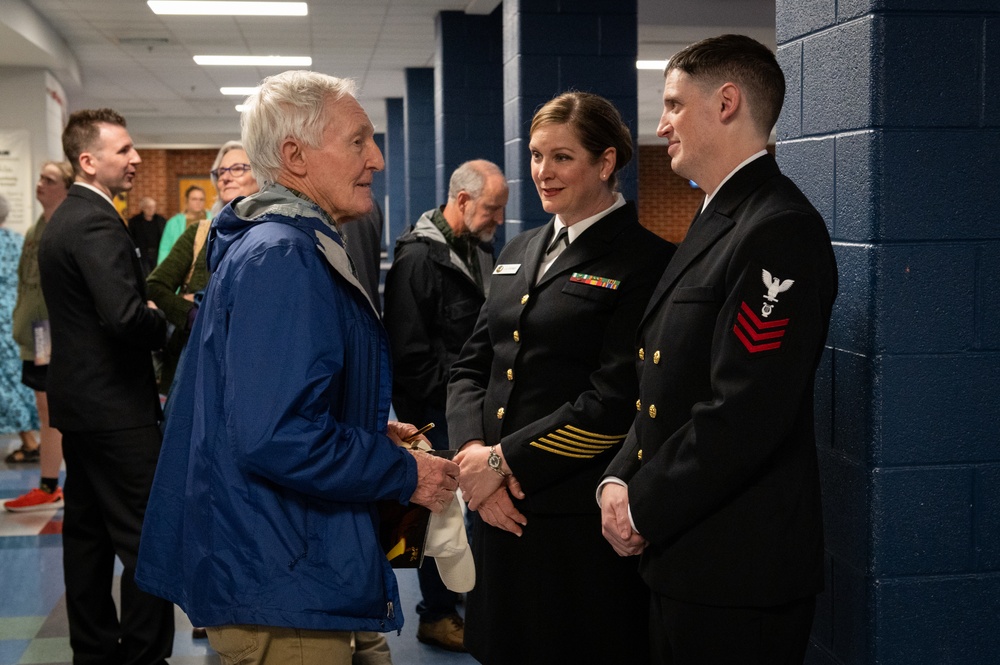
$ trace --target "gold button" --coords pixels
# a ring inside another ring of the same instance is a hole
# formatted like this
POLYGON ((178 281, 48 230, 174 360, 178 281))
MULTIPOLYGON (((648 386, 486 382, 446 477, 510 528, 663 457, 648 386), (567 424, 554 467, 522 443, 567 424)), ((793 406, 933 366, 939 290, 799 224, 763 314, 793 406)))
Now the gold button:
POLYGON ((657 412, 655 405, 650 405, 648 410, 650 418, 656 418, 657 412))
POLYGON ((637 411, 641 411, 641 400, 639 399, 637 399, 636 403, 636 407, 637 411))
POLYGON ((654 352, 653 359, 654 364, 659 364, 661 357, 660 351, 658 350, 654 352))
POLYGON ((505 409, 501 406, 497 411, 497 416, 498 420, 503 418, 505 413, 505 409))
POLYGON ((509 368, 506 372, 507 379, 510 381, 514 380, 513 379, 513 370, 509 368))
POLYGON ((638 460, 642 460, 643 453, 642 449, 639 449, 637 454, 638 460))
POLYGON ((521 297, 520 303, 523 305, 527 303, 529 299, 529 294, 526 294, 521 297))
POLYGON ((513 339, 515 342, 519 342, 520 340, 519 332, 516 329, 513 333, 513 339))
POLYGON ((638 355, 640 360, 644 360, 644 348, 640 348, 638 352, 638 355))

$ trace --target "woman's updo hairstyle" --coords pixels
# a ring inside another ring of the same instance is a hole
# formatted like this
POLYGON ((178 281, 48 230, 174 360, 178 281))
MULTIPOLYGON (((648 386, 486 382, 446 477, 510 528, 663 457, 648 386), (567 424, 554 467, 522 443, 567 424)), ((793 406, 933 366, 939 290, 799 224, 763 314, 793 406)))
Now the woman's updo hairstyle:
POLYGON ((594 162, 609 147, 616 149, 616 163, 607 183, 613 192, 616 188, 617 182, 616 174, 631 160, 633 152, 632 136, 616 107, 604 97, 590 93, 574 91, 564 93, 554 98, 538 109, 533 118, 530 129, 531 134, 544 125, 555 124, 568 124, 574 130, 582 145, 591 155, 594 162))

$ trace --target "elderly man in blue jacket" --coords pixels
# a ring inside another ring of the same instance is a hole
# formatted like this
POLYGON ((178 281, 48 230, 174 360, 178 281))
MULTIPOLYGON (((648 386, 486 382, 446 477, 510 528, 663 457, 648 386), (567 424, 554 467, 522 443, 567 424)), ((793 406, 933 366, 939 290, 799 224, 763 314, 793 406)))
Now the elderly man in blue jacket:
POLYGON ((138 585, 181 606, 196 625, 206 626, 212 647, 228 662, 351 663, 351 632, 397 630, 403 625, 396 580, 378 541, 375 501, 389 499, 442 511, 453 498, 459 468, 453 462, 397 446, 415 427, 387 421, 391 391, 390 347, 374 306, 358 282, 337 226, 370 211, 372 174, 385 166, 367 115, 355 99, 351 82, 312 72, 287 72, 266 79, 249 101, 242 119, 244 145, 262 191, 227 205, 213 224, 207 253, 212 276, 171 396, 162 451, 146 515, 137 574, 138 585))

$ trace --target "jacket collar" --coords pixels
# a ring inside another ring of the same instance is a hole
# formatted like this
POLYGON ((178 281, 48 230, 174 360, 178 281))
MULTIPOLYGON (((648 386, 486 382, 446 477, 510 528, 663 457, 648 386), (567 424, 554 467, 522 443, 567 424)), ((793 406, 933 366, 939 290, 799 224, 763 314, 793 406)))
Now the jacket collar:
MULTIPOLYGON (((378 319, 378 310, 356 276, 352 263, 344 248, 343 240, 327 214, 313 202, 295 195, 291 190, 279 184, 271 184, 252 196, 235 199, 226 207, 213 224, 213 231, 209 241, 211 245, 220 242, 222 236, 240 235, 242 228, 257 223, 272 221, 292 225, 317 240, 317 249, 340 276, 360 292, 378 319)), ((222 250, 216 259, 210 259, 210 264, 221 259, 222 250)), ((210 256, 215 256, 214 248, 210 247, 210 256)))
POLYGON ((112 201, 104 194, 92 186, 75 181, 68 192, 68 195, 74 195, 85 199, 99 206, 107 207, 115 216, 121 218, 112 201))
MULTIPOLYGON (((454 269, 460 272, 475 285, 477 282, 468 265, 464 262, 456 251, 454 244, 447 239, 432 217, 436 214, 440 214, 440 209, 435 209, 426 212, 420 217, 412 230, 397 242, 402 245, 414 238, 424 238, 434 243, 440 244, 444 250, 439 254, 448 256, 440 256, 435 252, 431 252, 430 257, 440 264, 454 269)), ((489 282, 489 276, 492 270, 491 261, 491 254, 485 251, 480 243, 469 238, 469 243, 474 243, 476 250, 473 256, 481 276, 479 283, 483 284, 484 291, 488 296, 489 282)))

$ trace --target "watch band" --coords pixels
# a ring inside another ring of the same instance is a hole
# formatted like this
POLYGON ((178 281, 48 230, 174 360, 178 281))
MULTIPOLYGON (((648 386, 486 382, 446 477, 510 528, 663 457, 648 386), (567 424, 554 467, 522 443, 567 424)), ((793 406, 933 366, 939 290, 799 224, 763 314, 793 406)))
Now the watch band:
POLYGON ((509 475, 503 471, 501 467, 502 463, 500 456, 495 451, 495 445, 491 445, 489 449, 488 466, 504 479, 509 475))

